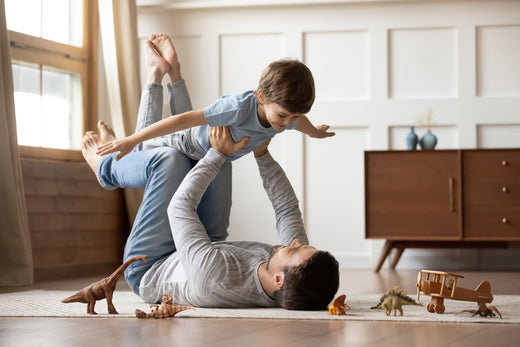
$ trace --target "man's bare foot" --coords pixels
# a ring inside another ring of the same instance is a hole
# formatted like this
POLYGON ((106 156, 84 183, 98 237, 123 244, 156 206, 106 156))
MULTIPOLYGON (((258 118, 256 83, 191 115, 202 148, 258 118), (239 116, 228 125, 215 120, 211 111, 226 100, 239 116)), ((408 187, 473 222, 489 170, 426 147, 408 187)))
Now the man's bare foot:
POLYGON ((170 69, 168 73, 170 77, 172 83, 181 79, 180 65, 176 51, 174 46, 171 40, 167 35, 161 34, 152 34, 149 39, 152 43, 157 51, 170 65, 170 69))
POLYGON ((160 84, 165 74, 169 72, 170 68, 168 61, 163 58, 156 50, 150 39, 145 42, 145 57, 147 73, 147 83, 155 83, 160 84))
POLYGON ((87 163, 92 170, 95 174, 99 183, 98 170, 100 163, 102 157, 96 154, 97 148, 102 144, 100 138, 96 133, 92 131, 88 131, 83 137, 81 141, 81 145, 82 153, 87 163))
POLYGON ((104 121, 100 120, 98 123, 98 127, 100 136, 100 139, 103 144, 112 141, 117 140, 117 138, 115 135, 115 133, 110 125, 106 124, 104 121))

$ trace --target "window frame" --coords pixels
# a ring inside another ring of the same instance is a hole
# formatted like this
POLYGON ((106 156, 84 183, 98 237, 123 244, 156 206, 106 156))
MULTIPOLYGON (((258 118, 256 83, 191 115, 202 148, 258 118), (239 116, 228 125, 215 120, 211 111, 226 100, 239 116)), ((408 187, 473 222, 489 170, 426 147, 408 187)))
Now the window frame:
MULTIPOLYGON (((77 73, 81 76, 82 94, 82 133, 90 129, 95 129, 97 123, 98 91, 98 59, 99 25, 97 1, 83 0, 83 46, 80 47, 61 43, 38 37, 14 31, 8 30, 12 62, 14 61, 42 65, 77 73)), ((82 160, 80 150, 69 150, 19 145, 21 155, 27 157, 47 159, 72 160, 82 160)))

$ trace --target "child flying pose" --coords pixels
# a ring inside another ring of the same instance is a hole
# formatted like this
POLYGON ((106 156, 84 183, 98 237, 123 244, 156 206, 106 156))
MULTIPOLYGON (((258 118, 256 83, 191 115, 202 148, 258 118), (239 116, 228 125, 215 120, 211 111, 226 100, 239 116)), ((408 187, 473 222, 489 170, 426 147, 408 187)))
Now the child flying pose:
MULTIPOLYGON (((312 137, 319 138, 334 136, 327 125, 314 126, 305 115, 310 110, 315 98, 315 89, 312 73, 305 65, 297 60, 285 59, 272 62, 263 72, 256 90, 252 90, 232 95, 223 96, 211 105, 199 110, 191 110, 160 120, 162 116, 162 87, 160 83, 167 72, 172 83, 169 87, 170 99, 176 97, 172 91, 178 83, 183 83, 180 71, 180 66, 173 44, 166 35, 152 35, 146 43, 147 69, 147 84, 143 93, 152 93, 154 88, 158 90, 150 103, 142 103, 140 107, 149 107, 151 111, 150 119, 140 119, 135 133, 127 137, 105 143, 98 148, 97 155, 104 155, 117 152, 116 161, 130 152, 137 146, 146 141, 148 146, 172 146, 194 160, 201 160, 210 147, 208 130, 210 126, 229 126, 232 137, 237 143, 245 137, 250 139, 244 148, 230 156, 227 160, 232 161, 252 151, 266 141, 287 129, 295 129, 312 137)), ((174 102, 170 100, 173 115, 180 110, 173 110, 174 102)), ((187 110, 192 107, 188 101, 187 110)))

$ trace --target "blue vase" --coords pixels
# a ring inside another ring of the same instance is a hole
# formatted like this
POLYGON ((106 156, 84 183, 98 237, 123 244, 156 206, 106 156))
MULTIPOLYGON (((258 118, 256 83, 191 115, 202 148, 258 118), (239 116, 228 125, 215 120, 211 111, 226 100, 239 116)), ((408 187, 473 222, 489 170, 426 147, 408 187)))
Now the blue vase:
POLYGON ((422 136, 419 142, 420 145, 422 149, 434 149, 437 143, 437 137, 432 133, 430 129, 428 129, 426 133, 422 136))
POLYGON ((407 135, 406 139, 407 149, 410 150, 416 150, 416 149, 418 142, 418 135, 414 132, 414 128, 413 125, 410 129, 410 133, 407 135))

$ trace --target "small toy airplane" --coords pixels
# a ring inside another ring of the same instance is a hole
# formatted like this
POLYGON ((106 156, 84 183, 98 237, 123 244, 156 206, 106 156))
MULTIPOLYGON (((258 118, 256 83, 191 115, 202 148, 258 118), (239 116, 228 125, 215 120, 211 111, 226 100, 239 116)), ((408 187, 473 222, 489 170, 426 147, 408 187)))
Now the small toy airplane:
POLYGON ((475 302, 479 305, 478 310, 464 310, 460 312, 472 312, 473 316, 478 315, 485 317, 489 316, 493 318, 495 312, 502 318, 500 313, 497 308, 491 305, 486 305, 486 303, 491 303, 493 299, 491 292, 491 286, 489 282, 485 281, 479 284, 475 290, 468 289, 456 286, 459 278, 464 278, 464 276, 441 271, 421 270, 418 274, 417 285, 417 300, 419 300, 420 294, 431 296, 431 301, 427 306, 427 310, 432 313, 442 314, 445 310, 444 299, 475 302), (423 280, 423 274, 427 275, 423 280))

